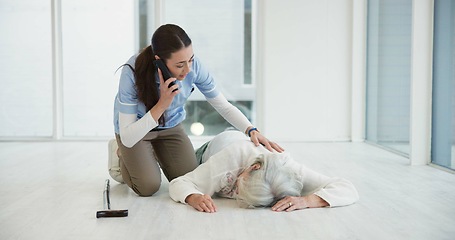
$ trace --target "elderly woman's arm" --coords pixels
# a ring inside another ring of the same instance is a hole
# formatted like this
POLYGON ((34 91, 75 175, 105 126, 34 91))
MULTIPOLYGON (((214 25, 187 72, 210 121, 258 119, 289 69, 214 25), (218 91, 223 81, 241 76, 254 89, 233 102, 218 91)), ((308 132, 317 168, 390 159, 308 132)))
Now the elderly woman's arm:
POLYGON ((228 172, 237 171, 243 167, 243 159, 247 159, 253 152, 251 150, 253 146, 251 142, 243 141, 242 142, 234 143, 226 147, 222 150, 212 156, 205 162, 192 171, 171 181, 169 185, 169 192, 170 196, 174 201, 184 203, 190 205, 199 211, 210 212, 216 211, 216 207, 211 198, 214 193, 220 191, 222 182, 221 180, 228 172))
POLYGON ((199 166, 191 172, 179 177, 172 180, 169 184, 169 192, 170 196, 174 201, 179 202, 186 204, 189 196, 195 194, 202 195, 206 194, 210 196, 215 192, 217 188, 217 184, 216 177, 212 176, 212 162, 209 161, 199 166))
POLYGON ((316 208, 329 206, 329 203, 317 195, 316 194, 312 194, 310 195, 299 197, 294 197, 288 196, 282 199, 275 204, 272 208, 273 211, 290 211, 302 209, 307 208, 316 208))
POLYGON ((169 187, 169 192, 170 196, 174 201, 183 203, 188 204, 197 210, 203 212, 210 212, 208 213, 216 212, 216 207, 211 197, 211 196, 215 191, 218 188, 216 178, 215 180, 211 173, 212 163, 208 162, 201 165, 193 171, 186 174, 171 181, 169 187))
POLYGON ((302 178, 303 186, 300 197, 293 197, 289 196, 282 199, 275 204, 271 209, 275 211, 290 211, 307 208, 324 207, 333 207, 349 205, 358 201, 359 197, 357 190, 351 182, 345 179, 339 178, 331 178, 307 168, 295 162, 293 162, 294 166, 302 178))

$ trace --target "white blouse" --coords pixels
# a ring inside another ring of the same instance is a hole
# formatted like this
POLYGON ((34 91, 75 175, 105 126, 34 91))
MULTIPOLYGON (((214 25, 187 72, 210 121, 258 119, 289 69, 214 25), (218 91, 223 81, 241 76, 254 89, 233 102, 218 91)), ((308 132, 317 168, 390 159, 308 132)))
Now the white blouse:
MULTIPOLYGON (((262 146, 257 147, 247 138, 241 133, 237 131, 227 131, 216 136, 210 143, 203 157, 206 161, 194 170, 171 181, 169 187, 170 196, 174 201, 184 203, 187 196, 194 194, 203 194, 212 195, 216 194, 222 197, 233 198, 234 186, 237 178, 241 171, 251 165, 259 154, 273 154, 262 146)), ((329 177, 314 171, 297 162, 287 153, 281 153, 287 159, 285 165, 289 166, 301 178, 303 185, 301 192, 301 196, 309 195, 313 193, 326 201, 331 207, 348 205, 358 201, 359 197, 356 189, 351 182, 345 179, 329 177)))

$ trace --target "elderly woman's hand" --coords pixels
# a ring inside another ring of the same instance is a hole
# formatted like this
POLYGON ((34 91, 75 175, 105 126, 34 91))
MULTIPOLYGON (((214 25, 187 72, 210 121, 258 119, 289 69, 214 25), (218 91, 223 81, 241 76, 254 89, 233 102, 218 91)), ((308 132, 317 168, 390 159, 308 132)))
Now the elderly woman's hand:
POLYGON ((274 142, 270 141, 264 136, 256 129, 250 130, 253 128, 251 127, 247 129, 247 133, 250 137, 251 141, 257 146, 259 146, 260 143, 262 145, 271 152, 275 151, 274 150, 280 153, 284 151, 284 150, 281 146, 274 142))
POLYGON ((187 196, 185 200, 188 204, 197 210, 202 212, 213 213, 217 210, 212 198, 208 195, 196 194, 192 194, 188 196, 187 196))
POLYGON ((291 211, 307 208, 312 208, 325 207, 330 205, 325 201, 325 200, 314 194, 309 195, 301 197, 294 197, 288 196, 282 199, 275 204, 272 208, 273 211, 281 212, 282 211, 290 212, 291 211))

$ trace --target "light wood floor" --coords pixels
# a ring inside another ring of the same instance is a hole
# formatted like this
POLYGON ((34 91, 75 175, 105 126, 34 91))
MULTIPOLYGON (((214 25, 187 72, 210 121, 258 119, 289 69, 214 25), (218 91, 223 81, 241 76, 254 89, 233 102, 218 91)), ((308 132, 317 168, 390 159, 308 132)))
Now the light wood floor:
POLYGON ((359 191, 361 201, 348 207, 303 210, 287 213, 277 213, 267 209, 246 210, 238 208, 234 200, 216 199, 219 211, 214 214, 200 213, 185 205, 173 202, 168 195, 168 182, 164 179, 161 189, 155 196, 146 198, 138 197, 124 185, 117 184, 111 179, 111 201, 113 209, 129 209, 129 216, 125 218, 97 219, 95 213, 103 208, 102 192, 105 179, 109 177, 107 170, 107 142, 0 142, 0 239, 95 239, 99 240, 132 239, 325 239, 455 239, 455 175, 429 166, 408 166, 408 159, 364 143, 281 143, 298 161, 326 175, 343 177, 352 181, 359 191))

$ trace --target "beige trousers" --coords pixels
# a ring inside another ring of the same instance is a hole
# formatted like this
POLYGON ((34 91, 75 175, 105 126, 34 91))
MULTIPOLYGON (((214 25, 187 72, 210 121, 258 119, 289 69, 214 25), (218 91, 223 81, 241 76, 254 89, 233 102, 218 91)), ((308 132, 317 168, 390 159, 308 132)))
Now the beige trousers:
POLYGON ((159 190, 161 183, 161 176, 160 167, 168 181, 185 174, 193 170, 198 166, 193 146, 190 140, 184 130, 181 124, 173 128, 159 131, 152 131, 146 134, 140 141, 130 148, 125 147, 121 142, 120 136, 116 133, 116 138, 120 151, 120 168, 124 182, 135 192, 141 196, 150 196, 159 190))

